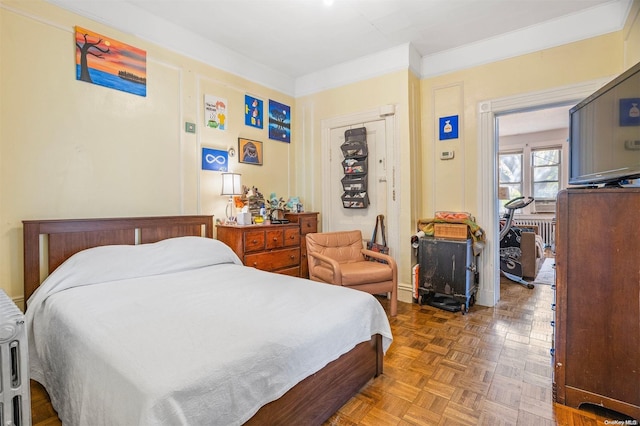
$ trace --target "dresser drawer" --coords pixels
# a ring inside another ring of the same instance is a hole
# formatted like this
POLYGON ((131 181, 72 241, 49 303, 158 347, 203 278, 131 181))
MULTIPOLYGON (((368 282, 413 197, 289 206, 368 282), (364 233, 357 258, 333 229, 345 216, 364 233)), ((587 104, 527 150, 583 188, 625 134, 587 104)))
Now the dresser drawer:
POLYGON ((300 231, 302 235, 309 233, 317 233, 317 223, 318 221, 317 216, 313 215, 314 216, 309 216, 301 217, 299 223, 300 221, 300 231))
POLYGON ((265 230, 258 230, 256 231, 250 231, 244 233, 244 251, 247 252, 263 250, 265 247, 265 230))
POLYGON ((277 271, 275 270, 291 267, 298 267, 300 262, 300 251, 299 247, 294 248, 285 249, 253 254, 244 255, 244 265, 267 271, 277 271))
POLYGON ((266 230, 265 243, 265 248, 268 249, 280 248, 284 246, 284 229, 272 229, 267 231, 266 230))
POLYGON ((300 232, 298 227, 294 227, 296 228, 292 228, 286 229, 284 231, 284 245, 285 247, 292 246, 299 246, 300 244, 300 232))

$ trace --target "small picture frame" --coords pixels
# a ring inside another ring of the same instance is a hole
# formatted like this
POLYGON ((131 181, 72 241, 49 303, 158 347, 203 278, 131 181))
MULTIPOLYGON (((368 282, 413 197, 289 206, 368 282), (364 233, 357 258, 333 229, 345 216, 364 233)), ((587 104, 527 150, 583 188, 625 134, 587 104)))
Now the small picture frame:
POLYGON ((229 155, 227 151, 223 150, 218 150, 210 148, 202 147, 202 170, 219 171, 224 172, 228 172, 228 159, 229 155))
POLYGON ((269 106, 268 115, 269 119, 268 123, 269 139, 290 143, 291 141, 291 117, 290 106, 278 102, 270 99, 269 102, 269 106))
POLYGON ((263 164, 263 143, 259 141, 252 140, 243 138, 238 138, 238 144, 239 162, 248 164, 261 165, 263 164))
POLYGON ((263 101, 260 99, 249 95, 245 95, 245 125, 261 129, 263 128, 263 101))
POLYGON ((626 98, 619 100, 619 108, 620 112, 619 123, 620 126, 640 126, 640 98, 626 98))
POLYGON ((458 139, 458 114, 453 116, 441 117, 439 119, 439 140, 443 140, 458 139))

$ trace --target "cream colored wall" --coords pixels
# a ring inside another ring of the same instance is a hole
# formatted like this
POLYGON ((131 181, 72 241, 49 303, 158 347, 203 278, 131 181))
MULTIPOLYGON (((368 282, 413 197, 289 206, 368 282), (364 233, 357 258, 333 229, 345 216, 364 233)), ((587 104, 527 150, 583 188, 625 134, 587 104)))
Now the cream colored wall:
POLYGON ((621 31, 610 34, 456 72, 423 80, 422 92, 423 106, 423 132, 422 137, 424 150, 422 159, 424 178, 423 193, 427 194, 424 199, 421 213, 427 217, 439 210, 462 210, 478 215, 480 192, 486 189, 479 185, 478 142, 478 104, 483 101, 555 88, 605 77, 613 77, 623 70, 623 47, 621 31), (460 136, 457 140, 439 141, 437 133, 437 117, 458 115, 460 123, 460 136), (438 153, 443 150, 454 150, 456 154, 454 160, 438 160, 438 153))
POLYGON ((221 182, 219 172, 201 171, 200 154, 202 145, 218 149, 237 148, 238 136, 263 141, 264 166, 238 164, 237 156, 230 161, 231 170, 242 174, 242 184, 257 186, 266 196, 273 191, 287 199, 289 195, 289 144, 269 140, 266 127, 261 130, 245 126, 243 108, 245 92, 261 98, 267 103, 269 98, 294 106, 292 98, 177 54, 130 35, 65 11, 42 1, 0 1, 0 100, 0 287, 19 302, 22 294, 22 219, 188 214, 203 213, 223 217, 226 199, 220 196, 221 182), (148 79, 147 96, 142 97, 75 80, 74 29, 77 25, 146 50, 148 79), (204 127, 203 94, 227 97, 229 104, 226 133, 204 127), (184 133, 185 121, 197 123, 197 134, 184 133))

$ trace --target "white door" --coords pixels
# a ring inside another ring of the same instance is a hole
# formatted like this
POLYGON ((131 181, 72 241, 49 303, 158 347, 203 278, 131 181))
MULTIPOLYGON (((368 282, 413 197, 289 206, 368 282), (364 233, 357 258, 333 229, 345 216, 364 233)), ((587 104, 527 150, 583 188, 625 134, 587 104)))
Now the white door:
MULTIPOLYGON (((372 235, 377 215, 381 214, 385 215, 385 226, 388 221, 387 209, 388 203, 387 194, 388 194, 386 130, 386 124, 384 119, 342 127, 330 128, 329 174, 323 184, 329 187, 330 208, 328 220, 329 229, 325 229, 325 231, 361 230, 364 239, 369 240, 372 235), (344 208, 342 198, 344 191, 341 179, 345 176, 343 164, 344 157, 340 146, 345 142, 345 130, 366 127, 366 138, 368 150, 367 163, 367 193, 369 200, 368 208, 344 208)), ((388 240, 388 230, 386 234, 388 240)))

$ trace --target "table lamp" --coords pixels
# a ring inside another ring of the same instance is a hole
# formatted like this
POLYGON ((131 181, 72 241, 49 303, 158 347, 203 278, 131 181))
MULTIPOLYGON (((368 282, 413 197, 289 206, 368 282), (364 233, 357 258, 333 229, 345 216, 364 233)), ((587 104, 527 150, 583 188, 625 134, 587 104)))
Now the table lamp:
POLYGON ((236 173, 222 173, 222 188, 221 195, 229 195, 229 201, 226 208, 226 215, 227 219, 231 221, 234 217, 233 213, 234 209, 233 195, 242 195, 243 193, 240 179, 241 175, 236 173))

